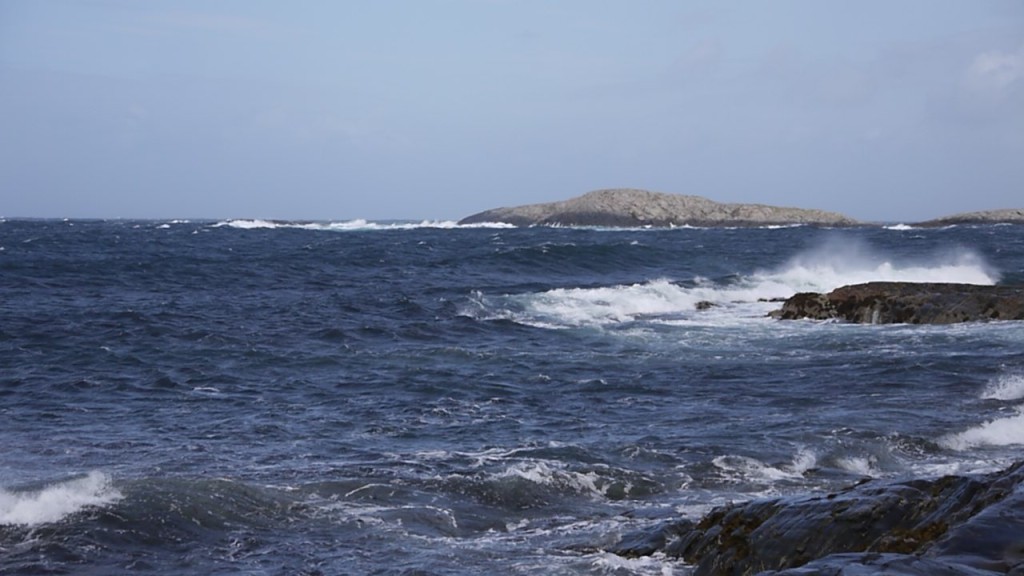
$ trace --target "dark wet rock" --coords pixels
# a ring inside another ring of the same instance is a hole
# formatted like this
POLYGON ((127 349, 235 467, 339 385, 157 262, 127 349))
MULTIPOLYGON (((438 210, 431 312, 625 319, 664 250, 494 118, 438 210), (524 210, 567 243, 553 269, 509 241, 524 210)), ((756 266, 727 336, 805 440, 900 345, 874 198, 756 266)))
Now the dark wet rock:
POLYGON ((853 553, 849 554, 837 554, 812 562, 801 567, 763 573, 764 576, 875 576, 879 575, 894 576, 993 576, 998 573, 944 561, 910 555, 870 553, 853 553))
POLYGON ((704 300, 696 303, 695 306, 696 310, 701 311, 707 310, 717 306, 714 302, 704 300))
POLYGON ((752 226, 802 224, 841 226, 856 225, 856 221, 840 214, 818 210, 779 207, 756 204, 739 204, 721 203, 697 196, 660 193, 633 189, 597 190, 565 201, 491 209, 465 218, 459 224, 498 222, 521 226, 599 226, 603 227, 738 226, 752 226))
POLYGON ((632 558, 647 556, 664 549, 671 542, 694 531, 695 523, 687 518, 676 521, 666 522, 653 529, 642 530, 626 534, 613 546, 606 550, 622 556, 632 558))
POLYGON ((888 324, 893 323, 924 324, 944 324, 988 320, 1024 320, 1024 286, 990 286, 950 283, 873 282, 842 287, 826 294, 812 293, 799 293, 788 299, 779 310, 772 312, 771 316, 780 319, 796 319, 805 318, 821 320, 833 319, 856 323, 888 324))
POLYGON ((745 575, 762 573, 794 575, 927 574, 970 575, 1024 573, 1024 466, 1020 462, 1006 470, 990 474, 897 482, 869 481, 829 495, 760 500, 717 508, 695 524, 686 520, 661 525, 646 536, 631 534, 609 550, 624 555, 643 555, 661 552, 695 565, 694 575, 745 575))

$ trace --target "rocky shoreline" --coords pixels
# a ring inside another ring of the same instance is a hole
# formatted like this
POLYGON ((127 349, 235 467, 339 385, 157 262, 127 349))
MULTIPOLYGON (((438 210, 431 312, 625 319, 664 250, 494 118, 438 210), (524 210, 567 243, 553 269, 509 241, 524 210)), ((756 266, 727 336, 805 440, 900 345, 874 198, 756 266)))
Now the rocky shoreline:
POLYGON ((873 282, 841 287, 826 294, 816 293, 799 293, 786 300, 781 309, 772 312, 770 316, 783 320, 801 319, 836 320, 854 323, 877 324, 905 323, 910 324, 946 324, 975 321, 998 320, 1024 320, 1024 286, 990 286, 950 283, 873 282))
POLYGON ((819 210, 779 207, 756 204, 735 204, 719 203, 703 197, 661 193, 632 189, 611 189, 594 191, 565 201, 492 209, 466 217, 458 224, 472 224, 496 222, 522 226, 597 226, 601 227, 752 226, 807 224, 838 226, 853 226, 859 223, 841 214, 819 210))
POLYGON ((828 495, 759 500, 717 508, 696 522, 685 519, 671 521, 653 529, 626 535, 606 550, 629 558, 661 553, 695 565, 694 576, 767 574, 798 575, 878 574, 972 576, 998 574, 1024 574, 1024 462, 1020 462, 998 473, 897 481, 867 481, 828 495))

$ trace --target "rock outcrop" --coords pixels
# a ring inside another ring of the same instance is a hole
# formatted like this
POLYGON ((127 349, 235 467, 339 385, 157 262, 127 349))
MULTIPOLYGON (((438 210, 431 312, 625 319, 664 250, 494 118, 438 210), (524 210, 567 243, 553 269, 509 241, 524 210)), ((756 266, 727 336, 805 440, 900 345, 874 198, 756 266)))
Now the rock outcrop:
POLYGON ((956 214, 920 223, 919 226, 944 226, 964 224, 984 224, 1013 223, 1024 224, 1024 208, 1018 209, 1008 209, 972 212, 956 214))
POLYGON ((921 324, 944 324, 988 320, 1024 320, 1024 286, 990 286, 950 283, 873 282, 842 287, 826 294, 814 293, 799 293, 788 299, 779 310, 772 312, 771 316, 780 319, 796 319, 805 318, 821 320, 833 319, 855 323, 887 324, 894 323, 921 324))
POLYGON ((1001 472, 974 476, 948 476, 932 480, 913 480, 901 482, 869 481, 829 495, 754 501, 717 508, 696 523, 686 520, 666 523, 655 530, 628 535, 608 551, 631 558, 660 552, 695 565, 695 576, 764 574, 791 575, 875 574, 936 575, 1024 574, 1024 462, 1001 472))
POLYGON ((498 222, 521 226, 582 226, 627 227, 653 226, 658 227, 681 226, 751 226, 801 224, 840 226, 857 225, 856 221, 840 214, 827 211, 777 207, 757 204, 732 204, 720 203, 698 196, 670 194, 631 189, 613 189, 595 191, 566 201, 492 209, 463 218, 459 224, 498 222))

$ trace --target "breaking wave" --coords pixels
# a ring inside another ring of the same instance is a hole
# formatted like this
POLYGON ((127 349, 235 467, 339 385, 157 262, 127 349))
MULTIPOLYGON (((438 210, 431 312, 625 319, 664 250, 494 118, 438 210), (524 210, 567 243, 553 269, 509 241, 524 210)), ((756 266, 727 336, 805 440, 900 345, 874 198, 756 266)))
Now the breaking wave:
MULTIPOLYGON (((939 444, 946 448, 959 451, 985 446, 1006 446, 1024 444, 1024 406, 1016 406, 1013 415, 988 421, 959 433, 949 434, 939 439, 939 444)), ((1024 374, 1016 373, 1002 375, 990 382, 981 393, 980 397, 985 400, 1014 401, 1024 399, 1024 374)))
POLYGON ((983 399, 1004 400, 1004 401, 1024 399, 1024 374, 1011 374, 1004 375, 996 379, 987 386, 983 392, 981 398, 983 399))
POLYGON ((101 472, 94 471, 84 476, 48 485, 40 490, 12 491, 0 489, 0 525, 11 525, 32 526, 56 522, 87 507, 102 506, 116 502, 122 498, 121 493, 111 485, 111 477, 101 472))
POLYGON ((991 420, 980 425, 955 434, 948 435, 938 440, 941 446, 954 450, 961 451, 983 446, 1004 446, 1024 444, 1024 411, 1018 409, 1013 416, 991 420))
POLYGON ((512 224, 490 223, 461 225, 454 221, 432 221, 426 220, 418 222, 378 222, 361 219, 333 222, 298 222, 255 219, 232 219, 218 222, 212 227, 226 227, 249 230, 256 229, 295 229, 319 231, 366 231, 389 230, 409 230, 426 228, 441 229, 474 228, 513 228, 512 224))
POLYGON ((579 288, 559 288, 540 292, 494 296, 475 291, 462 310, 462 314, 479 319, 503 319, 537 327, 558 328, 601 326, 637 321, 668 323, 722 324, 744 319, 761 318, 778 306, 776 302, 800 292, 827 292, 841 286, 874 281, 927 282, 950 282, 991 285, 999 281, 999 275, 976 253, 966 250, 940 254, 918 261, 900 261, 875 253, 855 242, 828 242, 822 247, 799 254, 779 268, 716 281, 698 277, 681 281, 664 278, 626 285, 579 288))

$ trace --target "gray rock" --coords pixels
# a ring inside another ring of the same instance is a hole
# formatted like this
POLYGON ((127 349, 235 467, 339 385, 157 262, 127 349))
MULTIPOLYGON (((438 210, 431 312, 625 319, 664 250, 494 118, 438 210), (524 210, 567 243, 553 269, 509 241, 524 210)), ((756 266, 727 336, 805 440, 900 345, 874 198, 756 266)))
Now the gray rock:
POLYGON ((1024 223, 1024 208, 1017 209, 1007 209, 961 213, 919 223, 920 226, 945 226, 957 224, 983 224, 1006 223, 1024 223))
POLYGON ((748 226, 802 224, 841 226, 857 225, 856 221, 840 214, 827 211, 777 207, 757 204, 733 204, 719 203, 699 196, 668 194, 632 189, 597 190, 566 201, 492 209, 463 218, 459 224, 498 222, 521 226, 582 226, 627 227, 653 226, 658 227, 681 226, 748 226))
POLYGON ((848 553, 831 555, 800 567, 762 573, 758 576, 876 576, 880 575, 893 576, 995 576, 1002 573, 979 569, 943 560, 934 560, 917 556, 900 554, 860 553, 848 553))
POLYGON ((686 520, 659 525, 646 536, 630 534, 608 550, 627 556, 663 553, 695 565, 694 576, 770 574, 803 575, 855 575, 879 573, 913 575, 942 574, 959 576, 1016 573, 1024 571, 1024 467, 1021 462, 1005 470, 990 474, 913 480, 900 482, 868 481, 829 495, 752 501, 717 508, 695 524, 686 520))
POLYGON ((874 282, 841 287, 826 294, 812 293, 799 293, 788 299, 779 310, 772 312, 771 316, 782 320, 805 318, 821 320, 835 319, 855 323, 887 324, 894 323, 923 324, 944 324, 988 320, 1024 320, 1024 286, 989 286, 949 283, 874 282))

